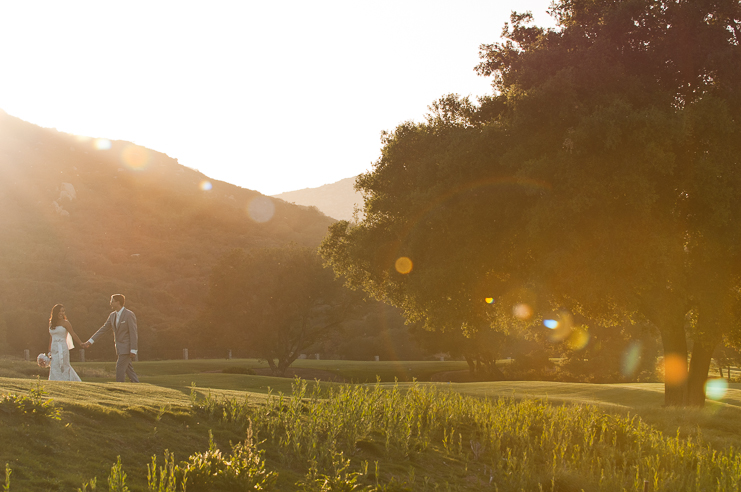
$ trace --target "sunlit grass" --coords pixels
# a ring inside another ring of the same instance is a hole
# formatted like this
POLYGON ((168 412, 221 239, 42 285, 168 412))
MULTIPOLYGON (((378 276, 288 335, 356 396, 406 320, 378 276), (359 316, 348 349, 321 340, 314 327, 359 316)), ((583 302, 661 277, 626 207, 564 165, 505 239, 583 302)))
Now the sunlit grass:
MULTIPOLYGON (((720 402, 709 402, 706 409, 663 409, 663 384, 603 384, 532 382, 449 383, 392 383, 349 385, 309 382, 296 388, 292 379, 220 372, 229 367, 262 367, 257 361, 243 360, 139 362, 136 366, 144 384, 112 383, 113 363, 74 364, 79 372, 90 374, 84 383, 41 382, 49 397, 62 408, 60 421, 34 422, 0 416, 0 469, 7 461, 12 471, 10 490, 73 490, 95 476, 102 485, 119 455, 132 490, 146 490, 146 465, 154 454, 161 459, 166 448, 175 453, 178 462, 208 449, 208 430, 212 430, 219 449, 230 450, 229 442, 243 441, 247 417, 252 420, 265 449, 267 468, 279 472, 278 490, 296 490, 296 482, 306 479, 312 458, 329 474, 339 451, 350 463, 348 471, 362 473, 363 484, 375 486, 374 465, 378 462, 381 486, 393 478, 415 490, 434 490, 432 483, 449 484, 451 490, 483 490, 491 479, 502 490, 536 490, 539 482, 548 491, 554 481, 564 490, 643 490, 643 479, 650 480, 650 490, 716 490, 710 479, 723 479, 727 485, 739 476, 738 458, 728 450, 741 447, 741 385, 732 383, 720 402), (614 436, 634 436, 615 445, 607 442, 614 436), (191 382, 196 384, 197 411, 191 398, 191 382), (294 393, 299 400, 279 396, 294 393), (705 445, 720 453, 715 458, 705 445), (698 476, 697 463, 704 467, 698 476)), ((436 368, 450 369, 461 363, 434 362, 404 363, 301 360, 300 367, 331 371, 346 378, 368 380, 379 371, 387 376, 402 371, 423 375, 436 368)), ((0 394, 27 394, 38 382, 32 377, 34 364, 0 358, 1 374, 16 373, 19 377, 0 377, 0 394)))

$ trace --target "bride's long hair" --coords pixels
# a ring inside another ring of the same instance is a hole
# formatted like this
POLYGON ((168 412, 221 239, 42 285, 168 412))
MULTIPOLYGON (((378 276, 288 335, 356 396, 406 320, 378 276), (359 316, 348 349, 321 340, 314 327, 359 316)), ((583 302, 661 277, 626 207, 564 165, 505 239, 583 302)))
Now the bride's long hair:
MULTIPOLYGON (((52 329, 56 327, 58 322, 59 311, 64 307, 62 304, 56 304, 53 308, 51 312, 51 315, 49 321, 49 329, 52 329)), ((66 320, 66 316, 63 318, 66 320)))

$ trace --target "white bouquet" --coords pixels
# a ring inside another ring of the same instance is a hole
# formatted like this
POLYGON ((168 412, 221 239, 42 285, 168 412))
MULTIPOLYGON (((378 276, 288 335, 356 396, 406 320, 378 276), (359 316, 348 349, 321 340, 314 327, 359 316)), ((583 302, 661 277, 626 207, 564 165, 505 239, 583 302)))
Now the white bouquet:
POLYGON ((44 368, 48 368, 50 365, 50 357, 43 353, 42 353, 37 356, 37 363, 40 367, 44 368))

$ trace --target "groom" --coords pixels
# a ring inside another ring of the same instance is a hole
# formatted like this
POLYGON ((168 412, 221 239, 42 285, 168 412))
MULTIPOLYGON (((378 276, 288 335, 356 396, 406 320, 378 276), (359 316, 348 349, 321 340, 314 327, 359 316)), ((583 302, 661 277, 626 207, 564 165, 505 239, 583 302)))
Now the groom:
POLYGON ((100 336, 109 331, 113 331, 115 345, 118 356, 116 367, 116 382, 125 382, 125 375, 128 375, 132 383, 139 383, 138 377, 133 368, 132 362, 138 351, 138 344, 137 323, 135 314, 124 307, 125 297, 120 294, 111 295, 110 306, 114 311, 109 316, 106 322, 82 347, 87 348, 98 340, 100 336))

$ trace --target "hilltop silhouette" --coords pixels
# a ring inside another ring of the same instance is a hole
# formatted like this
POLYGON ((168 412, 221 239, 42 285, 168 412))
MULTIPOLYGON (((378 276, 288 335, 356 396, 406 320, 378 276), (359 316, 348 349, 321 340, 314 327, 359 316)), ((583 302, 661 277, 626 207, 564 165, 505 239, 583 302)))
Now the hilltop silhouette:
POLYGON ((314 206, 326 215, 339 220, 353 220, 353 212, 356 205, 362 209, 363 202, 362 195, 354 190, 354 184, 356 176, 314 188, 307 188, 299 190, 286 192, 273 196, 299 205, 314 206))
MULTIPOLYGON (((48 336, 46 329, 50 308, 56 303, 63 303, 77 332, 85 338, 104 322, 111 293, 126 294, 128 306, 138 314, 143 338, 142 356, 182 348, 177 333, 200 310, 211 268, 217 259, 233 248, 256 248, 293 242, 316 247, 334 220, 314 209, 290 204, 235 185, 211 179, 164 154, 126 142, 80 137, 33 125, 0 111, 0 298, 0 352, 20 354, 23 348, 45 352, 48 336)), ((104 356, 113 349, 104 342, 88 350, 91 357, 104 356)))

